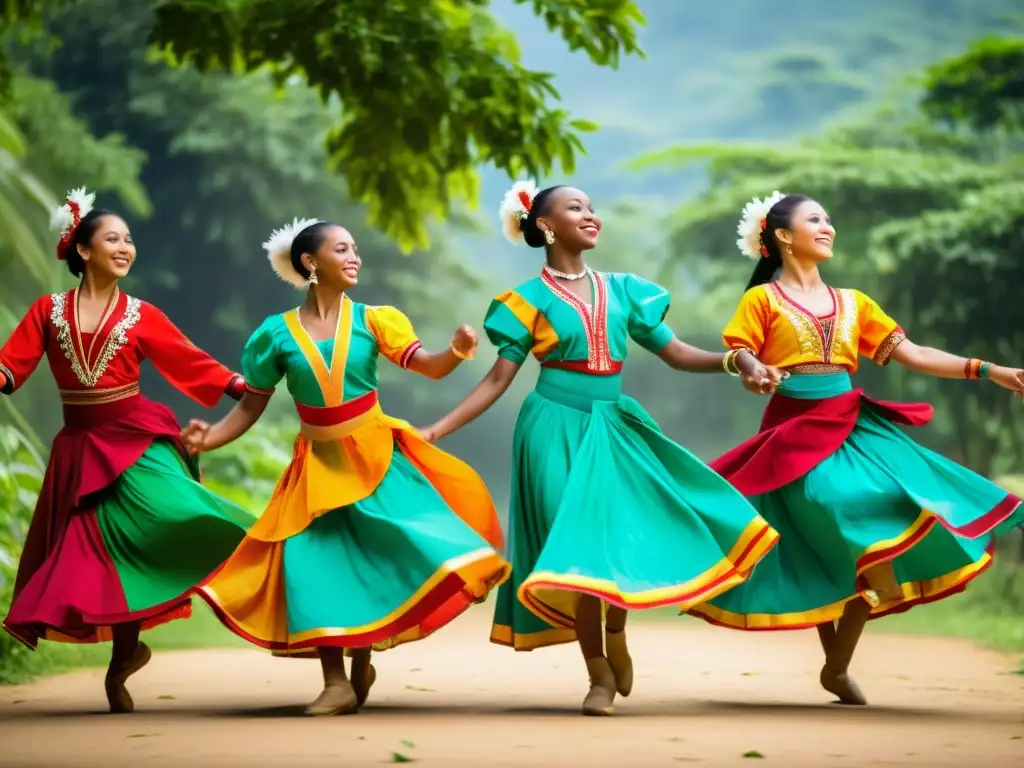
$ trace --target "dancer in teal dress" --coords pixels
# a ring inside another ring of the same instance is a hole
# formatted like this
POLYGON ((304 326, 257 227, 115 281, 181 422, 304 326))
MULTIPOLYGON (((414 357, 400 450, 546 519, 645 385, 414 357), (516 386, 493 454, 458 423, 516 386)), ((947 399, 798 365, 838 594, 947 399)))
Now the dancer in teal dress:
POLYGON ((560 185, 536 193, 531 182, 514 186, 501 210, 507 237, 546 250, 547 263, 539 276, 493 300, 484 322, 487 336, 498 348, 499 360, 461 405, 421 433, 434 441, 460 428, 488 409, 504 393, 530 352, 542 363, 537 385, 522 406, 513 437, 513 470, 509 537, 513 576, 499 590, 491 641, 522 651, 578 640, 590 675, 591 687, 583 703, 584 715, 611 715, 615 694, 629 695, 634 673, 625 640, 626 611, 677 604, 684 609, 740 584, 776 542, 777 535, 729 484, 664 434, 638 403, 622 394, 621 370, 630 338, 675 369, 696 372, 742 372, 744 384, 758 392, 771 384, 764 368, 746 354, 705 352, 680 342, 663 321, 671 300, 666 290, 633 274, 598 273, 585 266, 582 253, 596 246, 601 224, 583 191, 560 185))
POLYGON ((780 544, 763 560, 746 583, 690 611, 717 625, 752 631, 818 628, 826 659, 819 678, 823 687, 845 704, 866 704, 865 696, 847 671, 866 621, 960 592, 991 563, 995 532, 1018 525, 1023 520, 1020 499, 981 476, 917 444, 900 426, 922 426, 932 417, 932 406, 875 401, 850 383, 860 356, 884 366, 893 360, 915 371, 945 378, 986 378, 1019 395, 1024 387, 1024 372, 912 344, 903 329, 874 301, 859 291, 826 286, 817 266, 832 257, 835 232, 823 207, 809 197, 776 193, 748 204, 739 227, 741 250, 758 263, 750 284, 722 337, 728 350, 749 350, 768 366, 771 380, 782 381, 766 409, 759 434, 710 464, 741 491, 781 535, 780 544))
POLYGON ((302 424, 289 463, 264 513, 225 564, 198 590, 227 627, 251 643, 281 655, 320 657, 324 680, 323 693, 306 709, 309 715, 349 714, 364 703, 377 674, 369 661, 371 647, 381 650, 424 638, 453 620, 506 578, 511 567, 497 552, 503 540, 494 502, 480 477, 466 464, 424 441, 408 423, 388 416, 380 408, 377 389, 379 356, 431 379, 444 378, 476 350, 476 335, 467 325, 459 328, 444 351, 428 352, 419 341, 409 320, 398 309, 355 303, 346 292, 357 284, 362 262, 350 233, 334 223, 300 219, 276 232, 265 246, 277 274, 307 294, 301 307, 268 317, 251 337, 241 355, 248 388, 239 405, 215 425, 193 420, 182 436, 194 452, 211 451, 242 436, 261 416, 275 387, 284 381, 302 424), (342 654, 344 648, 352 654, 352 678, 347 679, 342 654))

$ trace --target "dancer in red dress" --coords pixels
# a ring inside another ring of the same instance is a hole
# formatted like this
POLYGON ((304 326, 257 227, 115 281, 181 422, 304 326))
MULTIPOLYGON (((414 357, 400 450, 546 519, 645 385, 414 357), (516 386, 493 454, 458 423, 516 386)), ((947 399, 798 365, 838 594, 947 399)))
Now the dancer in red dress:
POLYGON ((19 565, 11 608, 2 627, 33 650, 40 640, 85 643, 113 640, 113 652, 105 684, 111 712, 128 712, 134 707, 124 681, 149 661, 150 651, 139 639, 139 631, 191 614, 190 590, 217 568, 241 541, 253 517, 203 488, 198 481, 198 466, 179 443, 180 428, 170 408, 146 399, 139 391, 140 363, 148 358, 173 386, 204 406, 213 407, 225 393, 239 398, 245 381, 192 344, 159 309, 119 290, 118 282, 130 269, 137 253, 125 221, 109 211, 91 210, 93 195, 75 189, 54 217, 63 234, 56 253, 82 281, 76 289, 38 298, 0 351, 0 392, 10 395, 23 385, 45 354, 60 393, 65 425, 53 440, 48 467, 19 565))

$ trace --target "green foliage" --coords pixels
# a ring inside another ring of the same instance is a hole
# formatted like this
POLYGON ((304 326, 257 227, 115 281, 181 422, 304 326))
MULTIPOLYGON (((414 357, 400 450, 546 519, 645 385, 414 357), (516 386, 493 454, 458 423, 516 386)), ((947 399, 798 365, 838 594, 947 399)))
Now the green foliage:
MULTIPOLYGON (((0 519, 0 605, 9 606, 21 548, 42 482, 45 464, 29 439, 10 426, 0 425, 0 507, 5 513, 0 519)), ((0 683, 7 682, 6 678, 26 662, 22 657, 31 653, 6 632, 0 632, 0 683)))
MULTIPOLYGON (((1023 158, 1010 156, 993 163, 978 141, 945 140, 941 133, 916 121, 901 124, 884 113, 873 131, 857 126, 793 145, 692 145, 667 149, 636 160, 635 168, 677 168, 704 162, 710 183, 707 193, 679 208, 672 221, 676 260, 687 263, 696 255, 711 261, 724 256, 735 287, 733 303, 742 289, 745 269, 734 244, 736 221, 746 200, 777 190, 804 193, 821 200, 830 210, 838 231, 836 260, 828 265, 828 279, 835 284, 853 284, 869 293, 899 319, 917 342, 1016 366, 1024 338, 1013 288, 1019 283, 1024 186, 1019 181, 1023 158)), ((943 449, 983 473, 1011 470, 1015 456, 1024 455, 1024 432, 1009 419, 1014 402, 989 387, 970 387, 955 382, 913 381, 912 394, 938 400, 943 449)), ((889 392, 900 389, 900 379, 879 385, 889 392)))
POLYGON ((208 488, 258 516, 268 503, 277 483, 291 459, 291 446, 297 433, 297 422, 272 422, 265 417, 240 439, 202 457, 203 482, 208 488))
MULTIPOLYGON (((497 23, 481 0, 308 0, 299 4, 290 0, 169 0, 155 4, 156 21, 150 40, 173 61, 191 63, 203 70, 252 72, 269 69, 280 84, 301 77, 328 103, 340 102, 344 112, 325 138, 331 165, 345 177, 352 198, 368 207, 369 222, 395 237, 404 249, 428 246, 427 220, 444 218, 457 203, 477 200, 477 166, 488 163, 513 175, 525 172, 538 176, 550 174, 556 162, 571 174, 577 153, 583 150, 579 134, 591 126, 571 119, 566 110, 547 106, 559 97, 549 75, 522 66, 514 37, 497 23)), ((621 54, 638 53, 635 27, 643 18, 632 0, 604 0, 600 2, 532 0, 534 11, 574 49, 584 50, 596 64, 616 67, 621 54)))
POLYGON ((1022 129, 1024 123, 1024 38, 985 38, 971 45, 963 55, 939 63, 928 70, 924 83, 927 92, 922 105, 927 114, 933 118, 985 131, 997 128, 1022 129))

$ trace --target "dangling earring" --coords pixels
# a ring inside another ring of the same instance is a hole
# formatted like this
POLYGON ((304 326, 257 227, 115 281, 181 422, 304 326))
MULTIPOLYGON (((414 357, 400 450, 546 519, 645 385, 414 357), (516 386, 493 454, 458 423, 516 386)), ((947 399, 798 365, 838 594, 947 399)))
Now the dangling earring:
POLYGON ((544 237, 547 245, 552 245, 555 241, 555 237, 553 231, 549 230, 544 230, 544 237))
POLYGON ((307 282, 311 285, 315 285, 318 284, 318 279, 316 273, 316 269, 315 264, 311 263, 310 266, 310 274, 307 282))
POLYGON ((792 252, 792 248, 790 244, 785 244, 785 252, 787 256, 792 257, 793 253, 792 252))

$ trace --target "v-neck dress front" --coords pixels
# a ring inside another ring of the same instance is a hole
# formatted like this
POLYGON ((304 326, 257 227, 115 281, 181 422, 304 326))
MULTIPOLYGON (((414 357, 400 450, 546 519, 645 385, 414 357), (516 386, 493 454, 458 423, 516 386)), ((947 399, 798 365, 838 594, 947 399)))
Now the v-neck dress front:
POLYGON ((302 425, 293 447, 293 456, 261 518, 221 570, 200 589, 226 627, 248 640, 279 655, 313 656, 318 646, 386 648, 422 638, 441 628, 507 578, 510 567, 499 553, 503 537, 491 496, 481 479, 468 465, 423 440, 408 423, 386 415, 379 405, 377 384, 379 356, 405 369, 420 344, 410 322, 398 309, 357 304, 345 296, 334 339, 314 341, 303 326, 297 309, 267 318, 249 340, 243 352, 243 369, 249 389, 269 394, 284 380, 302 425))

